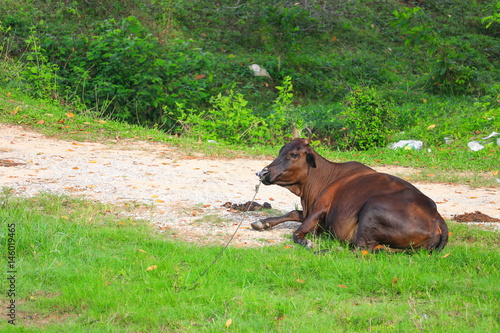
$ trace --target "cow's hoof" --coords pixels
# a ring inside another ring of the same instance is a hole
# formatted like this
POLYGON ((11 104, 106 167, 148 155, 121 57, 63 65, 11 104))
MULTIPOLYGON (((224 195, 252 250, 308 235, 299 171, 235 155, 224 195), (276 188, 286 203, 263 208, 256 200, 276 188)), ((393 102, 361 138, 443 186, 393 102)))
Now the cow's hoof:
POLYGON ((305 244, 303 244, 307 249, 311 249, 313 248, 315 244, 312 241, 306 240, 305 244))
POLYGON ((303 246, 308 249, 312 249, 315 245, 312 241, 302 238, 294 237, 294 242, 299 244, 303 246))
POLYGON ((269 229, 269 225, 265 222, 257 221, 253 223, 251 223, 252 228, 255 230, 259 231, 263 231, 269 229))

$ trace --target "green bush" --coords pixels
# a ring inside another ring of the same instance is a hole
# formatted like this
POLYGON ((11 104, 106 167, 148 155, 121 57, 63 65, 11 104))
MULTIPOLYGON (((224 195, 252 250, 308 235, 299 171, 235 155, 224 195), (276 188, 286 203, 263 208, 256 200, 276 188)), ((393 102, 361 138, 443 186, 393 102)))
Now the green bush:
POLYGON ((63 62, 65 54, 69 52, 68 47, 76 49, 69 62, 67 72, 63 74, 66 79, 66 84, 74 89, 75 95, 80 96, 87 106, 103 112, 105 115, 131 122, 150 124, 160 121, 163 104, 174 105, 175 101, 187 102, 192 99, 205 99, 204 88, 194 78, 195 69, 204 61, 194 52, 188 55, 182 50, 186 45, 179 46, 179 50, 163 47, 144 27, 135 17, 129 17, 118 22, 112 19, 97 23, 94 35, 89 38, 85 36, 79 36, 63 49, 59 49, 57 62, 63 62), (192 77, 185 77, 190 72, 194 72, 192 77))
POLYGON ((257 116, 253 110, 247 107, 248 103, 243 94, 230 90, 227 96, 220 94, 215 97, 211 98, 212 107, 205 111, 200 112, 193 109, 186 110, 185 106, 179 103, 176 111, 186 135, 192 136, 202 140, 220 140, 235 144, 260 144, 276 139, 281 140, 287 135, 287 131, 293 125, 301 128, 305 126, 302 117, 292 109, 293 96, 293 86, 290 77, 285 77, 282 86, 276 86, 279 93, 273 105, 273 111, 266 117, 257 116))
POLYGON ((342 148, 354 148, 363 150, 373 147, 382 147, 387 145, 389 137, 394 132, 394 126, 395 116, 393 112, 393 105, 391 101, 383 98, 374 88, 361 87, 351 92, 347 98, 347 102, 346 109, 341 112, 339 116, 341 121, 344 125, 344 132, 342 140, 339 143, 342 148))
POLYGON ((180 40, 168 45, 162 45, 143 25, 137 18, 130 16, 119 21, 112 19, 96 22, 90 35, 65 36, 43 35, 43 39, 39 41, 35 35, 29 39, 31 50, 25 57, 28 65, 23 75, 31 87, 31 91, 47 95, 47 90, 57 90, 57 95, 67 103, 83 103, 87 109, 102 116, 150 126, 156 124, 170 128, 177 120, 164 117, 162 111, 164 106, 174 107, 178 103, 199 106, 208 103, 209 95, 206 91, 207 80, 197 79, 196 75, 201 74, 211 61, 211 57, 202 53, 189 41, 180 40))
POLYGON ((265 121, 256 117, 251 109, 247 107, 248 101, 245 100, 243 94, 235 93, 232 89, 226 97, 220 94, 211 99, 212 106, 209 110, 196 113, 192 109, 188 112, 181 109, 180 113, 185 115, 180 119, 188 135, 196 137, 202 140, 222 140, 231 143, 244 143, 248 144, 257 143, 259 138, 270 139, 270 134, 265 121))

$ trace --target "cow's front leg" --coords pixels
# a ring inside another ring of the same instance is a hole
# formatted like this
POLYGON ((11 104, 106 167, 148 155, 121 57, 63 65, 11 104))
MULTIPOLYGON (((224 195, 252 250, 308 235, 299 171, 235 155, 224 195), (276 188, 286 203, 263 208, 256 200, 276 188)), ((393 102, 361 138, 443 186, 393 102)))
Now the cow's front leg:
POLYGON ((284 222, 289 221, 303 222, 304 218, 303 217, 303 211, 293 210, 285 215, 278 217, 272 217, 260 220, 253 223, 251 225, 253 229, 259 231, 263 231, 271 228, 279 224, 284 222))
POLYGON ((323 211, 319 213, 312 214, 306 218, 303 223, 293 234, 293 238, 294 242, 299 244, 309 249, 311 249, 315 244, 311 241, 304 238, 309 233, 314 232, 318 226, 319 222, 324 218, 325 214, 323 211))

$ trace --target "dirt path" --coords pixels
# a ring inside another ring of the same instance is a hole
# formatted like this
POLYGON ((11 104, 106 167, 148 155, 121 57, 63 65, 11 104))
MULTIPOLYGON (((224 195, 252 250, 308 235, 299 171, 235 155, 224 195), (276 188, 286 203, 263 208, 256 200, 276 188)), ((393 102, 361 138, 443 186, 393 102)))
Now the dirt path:
MULTIPOLYGON (((248 224, 262 214, 258 212, 241 214, 229 211, 221 206, 226 202, 243 203, 252 200, 258 180, 255 173, 271 161, 265 160, 235 159, 231 160, 187 157, 167 145, 147 142, 121 141, 111 145, 92 142, 70 142, 48 138, 41 134, 16 127, 0 125, 0 163, 0 187, 10 187, 17 195, 31 196, 41 192, 64 193, 74 196, 81 196, 103 202, 143 207, 132 211, 134 216, 150 220, 170 236, 198 242, 217 241, 223 243, 234 230, 241 217, 245 215, 243 226, 234 240, 236 246, 266 244, 282 241, 296 226, 291 222, 271 231, 257 232, 250 229, 248 224)), ((430 184, 416 183, 419 189, 437 202, 440 213, 446 218, 466 212, 480 211, 492 217, 500 218, 500 187, 474 189, 467 186, 452 184, 430 184)), ((298 198, 279 186, 261 186, 256 199, 259 203, 268 202, 276 209, 286 211, 300 207, 298 198)), ((406 168, 390 167, 376 168, 380 171, 403 175, 406 168)))

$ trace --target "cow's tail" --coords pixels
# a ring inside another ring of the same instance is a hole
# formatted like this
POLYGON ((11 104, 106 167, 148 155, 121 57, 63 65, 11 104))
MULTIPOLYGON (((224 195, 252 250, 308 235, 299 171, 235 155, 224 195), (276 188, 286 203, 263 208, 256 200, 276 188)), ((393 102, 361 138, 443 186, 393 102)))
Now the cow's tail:
POLYGON ((443 218, 440 217, 438 220, 438 227, 440 231, 440 238, 438 242, 434 248, 435 251, 441 251, 445 246, 448 242, 448 238, 449 234, 448 227, 443 218))

